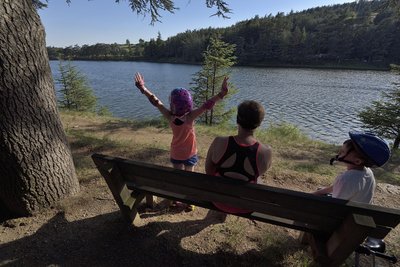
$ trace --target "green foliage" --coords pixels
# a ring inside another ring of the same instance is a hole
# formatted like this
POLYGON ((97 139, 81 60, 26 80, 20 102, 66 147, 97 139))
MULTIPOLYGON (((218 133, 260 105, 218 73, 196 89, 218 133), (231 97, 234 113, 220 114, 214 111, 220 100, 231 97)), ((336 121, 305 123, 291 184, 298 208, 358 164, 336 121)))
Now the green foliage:
POLYGON ((85 76, 78 71, 76 67, 72 65, 69 61, 64 65, 61 60, 59 64, 60 77, 55 80, 60 84, 61 88, 60 91, 62 95, 58 101, 60 107, 71 110, 82 111, 95 112, 97 100, 93 93, 93 91, 88 84, 85 76))
MULTIPOLYGON (((121 60, 144 60, 185 63, 199 63, 203 61, 201 56, 209 41, 209 36, 217 35, 222 36, 225 42, 236 45, 236 51, 237 63, 241 65, 264 66, 315 66, 329 68, 383 68, 387 69, 390 63, 400 64, 400 48, 399 8, 399 0, 383 0, 381 1, 360 1, 338 5, 318 7, 295 13, 259 16, 239 22, 229 28, 210 28, 195 30, 188 30, 162 41, 156 36, 149 41, 131 45, 131 49, 125 44, 118 45, 108 44, 85 45, 81 47, 68 47, 60 50, 66 56, 70 56, 74 59, 121 60)), ((48 48, 50 58, 54 59, 60 48, 48 48)))
MULTIPOLYGON (((395 83, 396 88, 392 89, 387 92, 382 92, 382 100, 374 101, 371 106, 367 107, 359 113, 359 117, 362 123, 364 128, 371 130, 375 132, 381 136, 389 139, 394 140, 393 145, 393 149, 398 149, 400 142, 400 83, 395 83)), ((397 71, 399 75, 398 66, 393 69, 397 71)))
POLYGON ((37 0, 32 0, 32 5, 33 3, 34 8, 38 9, 42 9, 47 7, 47 0, 45 4, 43 1, 37 0))
POLYGON ((107 106, 102 106, 98 108, 97 114, 100 116, 111 117, 112 115, 112 113, 111 112, 107 106))
MULTIPOLYGON (((195 105, 200 106, 213 96, 219 93, 223 79, 229 75, 229 68, 235 64, 236 57, 233 56, 235 49, 235 45, 226 43, 220 39, 212 37, 206 51, 204 53, 204 59, 202 69, 196 73, 193 79, 193 87, 191 88, 195 105)), ((230 119, 234 112, 234 109, 225 110, 224 101, 220 101, 215 105, 213 109, 205 112, 199 119, 202 122, 209 125, 225 123, 230 119)), ((236 91, 231 83, 229 83, 229 93, 224 99, 228 98, 236 92, 236 91)))
POLYGON ((288 143, 302 143, 310 140, 305 134, 301 132, 301 130, 294 125, 286 123, 280 123, 282 124, 270 125, 264 132, 264 133, 269 139, 276 140, 282 140, 279 142, 288 143))

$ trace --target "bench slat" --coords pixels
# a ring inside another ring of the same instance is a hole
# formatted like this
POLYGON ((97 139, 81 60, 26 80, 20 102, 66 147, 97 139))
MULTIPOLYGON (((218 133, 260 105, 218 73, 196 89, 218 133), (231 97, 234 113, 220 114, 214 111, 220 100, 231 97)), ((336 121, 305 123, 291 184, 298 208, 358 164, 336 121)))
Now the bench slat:
MULTIPOLYGON (((327 231, 322 231, 321 227, 314 225, 297 221, 287 219, 258 212, 253 212, 248 214, 234 214, 237 216, 268 223, 289 228, 297 230, 325 236, 331 232, 327 231)), ((221 211, 210 203, 205 201, 191 200, 182 195, 172 194, 168 191, 166 191, 147 186, 135 186, 135 190, 138 190, 145 193, 152 194, 156 196, 166 198, 183 202, 189 204, 191 204, 208 209, 219 211, 221 211)))
POLYGON ((138 177, 137 175, 135 183, 127 182, 127 186, 130 190, 135 188, 151 192, 155 192, 163 194, 166 198, 170 197, 189 201, 187 202, 199 200, 202 201, 227 203, 233 206, 254 211, 261 213, 291 220, 296 220, 305 223, 319 225, 319 232, 330 233, 339 225, 341 221, 316 214, 306 214, 294 209, 289 209, 275 204, 259 202, 254 203, 250 202, 246 199, 242 199, 228 195, 221 194, 213 192, 205 192, 205 191, 190 187, 185 187, 180 185, 165 183, 159 183, 148 178, 138 177))
POLYGON ((393 209, 338 199, 316 196, 311 194, 262 185, 243 183, 239 187, 237 183, 232 183, 232 179, 221 177, 210 176, 200 173, 189 173, 184 171, 153 165, 149 166, 143 163, 129 161, 127 162, 119 162, 118 165, 128 181, 134 182, 135 176, 146 177, 155 180, 159 182, 164 181, 173 184, 178 184, 184 186, 191 187, 220 194, 225 193, 246 198, 255 202, 274 203, 282 207, 286 206, 304 213, 315 214, 319 214, 331 218, 336 217, 340 219, 344 218, 350 213, 355 213, 368 216, 373 216, 378 225, 384 225, 392 227, 396 227, 400 221, 400 211, 393 209))

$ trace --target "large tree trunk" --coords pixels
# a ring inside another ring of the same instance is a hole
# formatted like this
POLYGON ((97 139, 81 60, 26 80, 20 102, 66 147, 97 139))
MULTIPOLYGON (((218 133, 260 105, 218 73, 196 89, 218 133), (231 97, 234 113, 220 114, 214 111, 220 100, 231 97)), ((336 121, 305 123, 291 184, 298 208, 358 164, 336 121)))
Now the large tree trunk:
POLYGON ((30 215, 44 207, 48 207, 64 197, 78 192, 79 184, 76 176, 72 158, 56 105, 55 91, 47 54, 45 42, 45 33, 39 17, 32 4, 32 0, 0 0, 0 7, 0 201, 12 212, 18 215, 30 215))

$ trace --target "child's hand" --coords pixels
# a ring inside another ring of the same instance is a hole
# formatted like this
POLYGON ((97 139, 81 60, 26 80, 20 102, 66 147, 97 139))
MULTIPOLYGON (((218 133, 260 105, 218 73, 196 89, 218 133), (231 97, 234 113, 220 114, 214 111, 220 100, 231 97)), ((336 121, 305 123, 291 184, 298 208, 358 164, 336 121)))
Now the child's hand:
POLYGON ((218 94, 221 99, 225 98, 223 97, 227 95, 228 91, 228 86, 227 79, 228 81, 229 77, 224 77, 224 79, 221 86, 221 90, 219 94, 218 94))
POLYGON ((143 93, 144 93, 145 87, 144 83, 145 84, 143 76, 139 73, 136 73, 135 76, 135 86, 143 93))

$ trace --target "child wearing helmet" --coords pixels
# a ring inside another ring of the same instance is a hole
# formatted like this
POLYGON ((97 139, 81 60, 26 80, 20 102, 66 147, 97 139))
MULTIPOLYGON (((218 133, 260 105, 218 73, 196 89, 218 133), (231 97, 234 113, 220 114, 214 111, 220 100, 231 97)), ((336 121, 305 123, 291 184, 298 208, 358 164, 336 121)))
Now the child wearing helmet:
POLYGON ((170 160, 174 168, 189 171, 194 171, 195 166, 198 161, 197 152, 197 145, 194 124, 196 119, 206 111, 211 109, 214 107, 215 103, 223 99, 228 92, 228 77, 225 77, 222 83, 221 90, 218 94, 209 99, 199 108, 193 108, 193 103, 191 95, 189 91, 183 88, 177 88, 173 90, 170 95, 170 109, 166 108, 163 104, 150 90, 146 88, 143 76, 139 73, 135 73, 135 84, 142 94, 146 95, 151 104, 155 106, 168 121, 173 133, 170 152, 170 160))
POLYGON ((332 185, 314 192, 317 195, 321 195, 332 194, 332 197, 366 203, 371 203, 373 198, 376 184, 373 172, 370 168, 383 166, 387 162, 390 157, 390 149, 386 141, 375 135, 370 133, 354 132, 349 132, 350 139, 346 140, 339 151, 338 155, 331 159, 330 164, 332 165, 334 161, 338 161, 344 163, 348 169, 337 177, 332 185))

